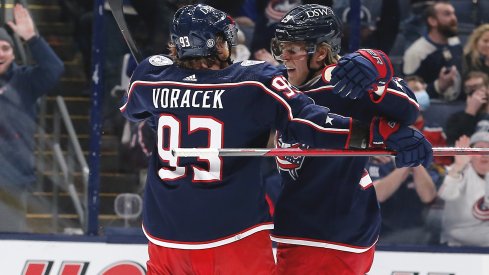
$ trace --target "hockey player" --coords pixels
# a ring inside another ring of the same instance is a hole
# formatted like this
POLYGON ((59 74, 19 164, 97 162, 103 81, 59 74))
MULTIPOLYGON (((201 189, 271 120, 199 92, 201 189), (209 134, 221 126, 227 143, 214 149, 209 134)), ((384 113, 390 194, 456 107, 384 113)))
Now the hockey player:
POLYGON ((214 148, 265 147, 271 129, 279 129, 287 140, 293 140, 313 146, 338 148, 363 147, 370 138, 383 142, 382 135, 397 145, 399 152, 407 152, 407 147, 424 148, 423 139, 411 139, 407 142, 398 142, 396 129, 387 131, 393 135, 387 137, 382 129, 389 126, 384 121, 374 120, 369 130, 350 118, 330 113, 328 109, 314 104, 312 100, 291 86, 280 70, 265 62, 247 61, 231 64, 230 51, 236 40, 236 28, 232 19, 224 13, 204 4, 182 7, 175 13, 171 30, 172 45, 170 49, 173 60, 161 55, 149 57, 135 69, 125 103, 121 108, 124 117, 134 121, 147 119, 157 134, 149 166, 144 199, 143 230, 149 241, 148 274, 270 274, 275 267, 268 230, 273 227, 266 202, 260 174, 261 159, 232 157, 224 158, 212 155, 203 155, 197 158, 174 157, 171 148, 214 148))
MULTIPOLYGON (((381 218, 375 192, 368 173, 364 170, 368 157, 339 157, 280 157, 276 159, 282 177, 283 189, 275 207, 273 240, 278 242, 277 259, 277 274, 330 274, 355 275, 368 273, 373 261, 375 247, 379 234, 381 218)), ((272 45, 272 51, 277 59, 283 62, 287 70, 289 81, 314 100, 316 104, 326 106, 336 113, 368 122, 380 115, 401 123, 396 139, 400 142, 419 139, 426 143, 421 133, 406 126, 412 124, 417 117, 419 107, 413 94, 402 79, 392 77, 393 71, 389 59, 382 51, 363 49, 339 58, 341 31, 341 23, 329 7, 312 4, 295 7, 278 23, 272 45)), ((429 143, 397 155, 396 162, 397 167, 407 166, 428 165, 431 156, 429 143)), ((279 147, 309 147, 302 144, 286 142, 279 132, 277 143, 279 147)), ((387 147, 393 149, 397 146, 386 141, 387 147)))

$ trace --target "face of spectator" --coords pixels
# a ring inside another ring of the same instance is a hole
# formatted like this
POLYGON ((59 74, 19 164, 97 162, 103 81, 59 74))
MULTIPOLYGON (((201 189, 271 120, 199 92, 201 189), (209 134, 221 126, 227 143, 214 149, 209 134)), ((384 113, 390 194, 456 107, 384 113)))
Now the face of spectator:
POLYGON ((11 64, 14 60, 15 58, 13 50, 10 44, 6 41, 0 41, 0 75, 4 74, 8 69, 11 64))
MULTIPOLYGON (((487 155, 473 155, 471 159, 471 163, 475 171, 480 175, 484 175, 489 172, 489 156, 487 155)), ((478 148, 489 148, 489 143, 484 141, 481 141, 474 144, 473 143, 473 147, 478 148)))
MULTIPOLYGON (((407 83, 408 87, 415 93, 415 96, 417 92, 422 92, 422 91, 426 92, 425 89, 426 85, 425 84, 420 82, 420 81, 414 80, 407 81, 407 83)), ((418 116, 413 126, 419 130, 421 130, 424 126, 424 119, 421 112, 419 112, 418 116)))
POLYGON ((307 63, 308 55, 305 47, 305 43, 297 42, 285 42, 280 44, 281 55, 283 62, 287 69, 289 82, 294 85, 300 85, 304 83, 307 79, 309 71, 307 63))
POLYGON ((476 92, 483 93, 487 95, 488 95, 489 91, 489 90, 485 83, 484 84, 484 79, 480 77, 474 77, 467 79, 464 83, 464 91, 465 91, 467 95, 471 95, 475 93, 476 92))
POLYGON ((422 83, 418 81, 414 80, 409 80, 411 81, 407 81, 407 84, 410 89, 414 92, 422 91, 425 90, 425 84, 422 83))
POLYGON ((439 32, 446 37, 451 37, 457 35, 457 31, 458 31, 457 27, 458 23, 454 8, 451 4, 443 3, 438 3, 435 7, 436 14, 435 19, 436 23, 436 27, 439 32))
POLYGON ((485 31, 477 41, 476 46, 477 51, 482 55, 486 56, 484 57, 489 57, 489 31, 485 31))

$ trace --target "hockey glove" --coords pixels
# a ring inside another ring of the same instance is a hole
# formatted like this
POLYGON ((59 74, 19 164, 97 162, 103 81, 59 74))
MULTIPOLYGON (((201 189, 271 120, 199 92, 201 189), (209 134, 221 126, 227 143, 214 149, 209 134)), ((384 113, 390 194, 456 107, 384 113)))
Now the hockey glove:
POLYGON ((338 94, 343 98, 347 97, 354 99, 363 97, 365 93, 376 93, 381 97, 387 85, 391 81, 393 74, 393 70, 391 62, 386 54, 379 50, 362 49, 353 53, 343 56, 339 61, 332 73, 332 77, 330 83, 334 86, 333 93, 338 94))
POLYGON ((376 117, 372 121, 370 131, 370 141, 371 147, 386 147, 397 152, 395 159, 396 167, 414 167, 421 164, 426 167, 429 166, 433 158, 432 146, 422 133, 416 130, 406 126, 400 126, 397 122, 389 121, 383 118, 376 117))

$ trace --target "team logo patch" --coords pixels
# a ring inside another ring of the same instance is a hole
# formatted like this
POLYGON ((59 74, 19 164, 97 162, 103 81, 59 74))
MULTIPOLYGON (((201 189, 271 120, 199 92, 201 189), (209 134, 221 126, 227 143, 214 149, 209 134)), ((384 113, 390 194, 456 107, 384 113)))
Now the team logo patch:
POLYGON ((266 61, 249 60, 244 60, 246 61, 241 62, 241 66, 250 66, 263 63, 266 61))
MULTIPOLYGON (((299 176, 299 172, 305 159, 305 156, 281 156, 276 158, 276 162, 279 170, 283 171, 288 172, 290 176, 293 180, 297 180, 298 176, 299 176)), ((301 148, 305 149, 309 147, 308 146, 296 143, 297 144, 292 144, 284 143, 280 137, 277 141, 277 146, 281 148, 301 148)))
POLYGON ((164 56, 160 55, 155 55, 149 58, 149 63, 154 66, 164 66, 173 64, 173 61, 170 59, 164 56))

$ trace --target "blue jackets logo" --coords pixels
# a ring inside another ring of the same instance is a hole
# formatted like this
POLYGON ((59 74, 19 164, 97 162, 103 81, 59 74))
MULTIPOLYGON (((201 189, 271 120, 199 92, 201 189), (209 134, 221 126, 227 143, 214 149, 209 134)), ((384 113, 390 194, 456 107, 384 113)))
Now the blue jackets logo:
MULTIPOLYGON (((304 156, 281 156, 276 158, 276 162, 279 170, 288 172, 293 180, 297 180, 299 171, 301 169, 303 162, 305 158, 304 156)), ((309 146, 297 143, 293 144, 284 143, 281 138, 277 138, 277 147, 284 148, 308 148, 309 146)))

